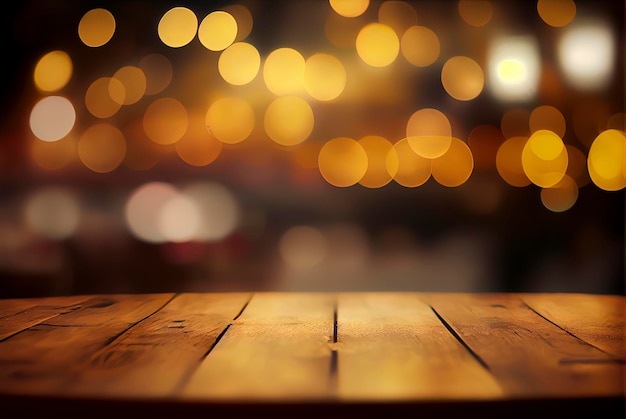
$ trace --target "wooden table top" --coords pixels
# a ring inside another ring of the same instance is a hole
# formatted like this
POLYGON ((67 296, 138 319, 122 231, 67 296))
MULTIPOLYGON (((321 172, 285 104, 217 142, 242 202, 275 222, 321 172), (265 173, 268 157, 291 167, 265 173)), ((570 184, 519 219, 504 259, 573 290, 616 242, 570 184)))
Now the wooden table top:
POLYGON ((185 293, 181 294, 102 295, 0 300, 0 417, 28 417, 27 413, 45 409, 47 416, 72 417, 151 416, 178 418, 214 415, 257 417, 362 417, 435 415, 439 417, 624 417, 624 296, 560 294, 322 293, 185 293))

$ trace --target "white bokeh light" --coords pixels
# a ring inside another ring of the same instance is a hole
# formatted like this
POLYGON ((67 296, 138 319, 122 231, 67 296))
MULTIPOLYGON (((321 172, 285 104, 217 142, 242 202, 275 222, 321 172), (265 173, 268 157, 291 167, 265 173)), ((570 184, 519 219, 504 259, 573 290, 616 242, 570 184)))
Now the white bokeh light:
POLYGON ((540 60, 538 47, 535 38, 524 36, 502 37, 495 40, 488 52, 489 71, 488 78, 488 86, 493 95, 502 101, 528 101, 533 99, 537 94, 540 71, 540 60))

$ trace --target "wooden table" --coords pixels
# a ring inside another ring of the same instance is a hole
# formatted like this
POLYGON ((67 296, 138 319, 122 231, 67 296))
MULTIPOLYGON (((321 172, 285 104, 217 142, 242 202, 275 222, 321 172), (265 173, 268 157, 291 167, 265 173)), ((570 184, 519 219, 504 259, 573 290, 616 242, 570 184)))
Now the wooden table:
POLYGON ((623 296, 564 294, 276 293, 185 293, 181 294, 102 295, 0 300, 0 418, 28 417, 44 411, 46 417, 160 417, 175 418, 198 417, 409 417, 584 417, 624 417, 624 300, 623 296))

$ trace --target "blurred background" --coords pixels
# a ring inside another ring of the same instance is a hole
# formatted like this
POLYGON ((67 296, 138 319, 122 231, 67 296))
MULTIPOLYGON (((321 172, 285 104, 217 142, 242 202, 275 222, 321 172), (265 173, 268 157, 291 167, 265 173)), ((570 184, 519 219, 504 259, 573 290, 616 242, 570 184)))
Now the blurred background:
POLYGON ((547 0, 373 1, 362 0, 112 1, 27 0, 5 5, 2 111, 0 129, 0 294, 1 298, 96 293, 265 290, 290 291, 526 291, 623 293, 626 156, 624 93, 624 1, 547 0))

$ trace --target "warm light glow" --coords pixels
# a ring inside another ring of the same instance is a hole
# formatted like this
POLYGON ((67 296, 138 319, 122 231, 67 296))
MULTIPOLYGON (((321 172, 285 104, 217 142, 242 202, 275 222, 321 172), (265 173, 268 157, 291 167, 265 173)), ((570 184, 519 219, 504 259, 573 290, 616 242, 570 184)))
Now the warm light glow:
POLYGON ((46 170, 55 170, 62 169, 74 160, 77 156, 76 141, 72 136, 67 136, 59 140, 53 142, 43 141, 38 139, 34 139, 31 146, 31 155, 34 162, 40 167, 46 170))
POLYGON ((299 144, 306 140, 312 132, 314 124, 314 117, 313 112, 310 106, 304 99, 294 96, 285 96, 276 99, 270 103, 265 113, 264 120, 264 127, 267 134, 272 140, 278 144, 285 146, 291 146, 299 144))
POLYGON ((117 79, 106 77, 101 77, 94 81, 88 88, 85 94, 85 104, 89 112, 95 117, 103 119, 109 118, 117 113, 125 99, 125 92, 124 85, 117 79))
POLYGON ((153 95, 162 92, 171 82, 173 75, 173 70, 171 62, 163 55, 154 53, 147 55, 141 59, 139 66, 144 73, 146 81, 145 95, 153 95))
POLYGON ((361 29, 357 37, 356 44, 357 53, 362 60, 367 64, 374 67, 385 67, 391 64, 396 58, 399 52, 400 45, 398 37, 392 28, 380 23, 370 23, 361 29))
POLYGON ((257 75, 259 71, 261 62, 259 53, 253 45, 243 42, 237 42, 230 46, 221 53, 218 63, 218 70, 223 79, 230 84, 235 85, 244 85, 250 83, 257 75))
POLYGON ((576 6, 574 0, 537 0, 537 11, 542 20, 547 24, 553 27, 563 27, 570 23, 574 18, 576 14, 576 6))
POLYGON ((307 92, 314 98, 321 101, 329 101, 338 97, 344 90, 347 80, 346 70, 339 59, 331 55, 318 53, 313 55, 306 60, 304 76, 304 85, 307 92))
POLYGON ((86 167, 95 172, 100 173, 107 173, 116 169, 123 162, 126 152, 126 142, 123 133, 113 125, 105 123, 99 123, 92 126, 85 130, 79 139, 77 151, 81 161, 86 167))
POLYGON ((223 10, 228 13, 235 18, 237 25, 237 36, 236 34, 235 42, 241 41, 247 38, 251 32, 253 27, 253 17, 249 9, 245 6, 238 4, 232 4, 224 7, 223 10))
POLYGON ((299 269, 309 269, 319 264, 325 257, 327 250, 327 243, 325 237, 318 229, 308 226, 295 226, 286 231, 281 237, 279 241, 279 252, 285 264, 292 268, 299 269))
POLYGON ((571 208, 577 200, 578 196, 578 187, 574 181, 570 177, 566 175, 562 180, 552 187, 542 189, 540 196, 541 196, 541 200, 544 206, 551 211, 556 212, 564 212, 571 208))
POLYGON ((227 144, 233 144, 241 142, 250 136, 255 125, 255 116, 254 111, 250 104, 242 99, 229 97, 225 97, 212 103, 207 112, 205 120, 208 131, 212 135, 218 140, 227 144))
POLYGON ((386 162, 387 156, 394 145, 383 137, 371 135, 362 138, 358 141, 365 151, 367 155, 368 164, 366 172, 358 183, 368 188, 379 188, 389 183, 392 179, 392 175, 388 172, 386 162))
POLYGON ((178 191, 171 184, 160 182, 151 182, 145 184, 134 190, 128 199, 125 206, 125 221, 132 235, 140 240, 153 243, 161 243, 166 241, 162 234, 159 223, 160 223, 161 211, 166 202, 178 195, 178 191))
MULTIPOLYGON (((121 98, 120 105, 130 105, 139 101, 145 93, 146 87, 146 76, 140 68, 133 66, 124 66, 115 72, 112 79, 118 80, 123 86, 124 90, 124 94, 121 98)), ((120 99, 120 97, 116 97, 111 93, 111 97, 116 101, 120 99)), ((110 88, 115 89, 115 84, 110 84, 110 88)))
POLYGON ((539 78, 541 70, 538 47, 534 38, 522 36, 515 37, 497 37, 488 50, 489 73, 488 78, 490 91, 497 99, 505 101, 527 101, 533 99, 537 93, 539 78))
POLYGON ((524 147, 522 153, 522 165, 525 173, 530 181, 536 185, 545 188, 552 187, 562 180, 567 170, 568 160, 567 151, 560 137, 552 131, 544 130, 539 130, 531 135, 524 147))
POLYGON ((462 19, 468 24, 475 27, 482 27, 489 23, 493 15, 493 7, 490 1, 486 0, 460 0, 458 3, 458 12, 462 19))
POLYGON ((176 143, 186 132, 188 125, 188 114, 186 108, 177 100, 173 98, 164 97, 156 100, 150 104, 144 113, 143 120, 144 129, 148 137, 156 143, 164 145, 176 143))
POLYGON ((76 119, 76 113, 73 105, 67 98, 59 96, 48 96, 37 102, 31 111, 29 121, 29 125, 31 130, 36 137, 44 141, 57 141, 64 137, 73 129, 76 119))
POLYGON ((162 42, 169 47, 176 48, 182 47, 190 43, 196 35, 198 28, 198 20, 194 12, 187 8, 183 7, 174 7, 166 12, 161 18, 158 24, 158 35, 162 42))
POLYGON ((81 19, 78 26, 78 34, 82 42, 89 47, 100 47, 108 43, 113 36, 116 28, 116 24, 114 16, 107 10, 100 8, 89 10, 81 19))
POLYGON ((230 190, 221 184, 213 182, 197 182, 184 187, 181 192, 185 196, 192 200, 197 207, 200 215, 199 224, 195 235, 197 240, 208 242, 212 242, 221 240, 228 236, 238 227, 241 216, 241 211, 240 206, 236 198, 230 190))
POLYGON ((419 110, 412 114, 407 124, 406 134, 408 143, 412 150, 422 157, 430 159, 439 157, 446 153, 450 146, 451 142, 451 126, 449 120, 441 111, 431 108, 427 108, 419 110))
POLYGON ((402 54, 408 62, 418 67, 425 67, 434 63, 438 58, 440 54, 440 44, 439 39, 435 33, 429 28, 422 26, 411 26, 403 33, 401 40, 401 46, 402 54))
POLYGON ((200 223, 200 210, 193 200, 181 194, 177 194, 167 200, 159 210, 158 228, 165 241, 174 242, 185 242, 190 241, 196 236, 200 223))
POLYGON ((506 140, 499 148, 496 157, 496 163, 497 171, 505 182, 512 186, 519 187, 524 187, 530 185, 531 183, 524 171, 522 163, 522 152, 527 141, 527 137, 513 137, 506 140))
POLYGON ((297 50, 290 48, 280 48, 271 52, 267 57, 263 65, 263 79, 269 91, 276 95, 288 95, 300 93, 304 88, 305 60, 303 56, 297 50))
POLYGON ((623 131, 612 129, 608 129, 599 134, 593 142, 589 150, 588 157, 588 169, 591 179, 595 185, 604 190, 611 191, 615 191, 623 189, 626 185, 626 135, 623 131))
POLYGON ((221 51, 230 46, 235 41, 237 34, 237 23, 234 17, 230 14, 224 11, 215 11, 206 16, 202 21, 198 30, 198 37, 202 45, 212 51, 221 51))
POLYGON ((566 124, 564 116, 557 108, 548 105, 544 105, 536 108, 531 112, 529 120, 529 126, 531 133, 544 129, 552 131, 561 138, 564 137, 566 130, 566 124))
POLYGON ((81 215, 80 205, 76 196, 72 191, 61 187, 46 187, 36 191, 29 196, 25 205, 25 219, 29 227, 37 234, 43 237, 54 240, 61 240, 69 238, 74 234, 78 227, 81 215))
POLYGON ((57 91, 66 86, 72 76, 73 68, 72 60, 66 52, 57 50, 45 54, 36 64, 33 76, 36 87, 41 90, 49 92, 57 91))
POLYGON ((329 0, 330 5, 334 11, 338 14, 342 16, 351 18, 359 16, 364 13, 367 9, 369 5, 370 1, 368 0, 329 0))
POLYGON ((567 28, 560 39, 558 45, 558 57, 560 66, 565 76, 565 79, 573 88, 588 91, 598 90, 606 87, 612 79, 616 55, 614 34, 610 31, 609 26, 606 22, 591 22, 586 24, 574 25, 567 28))
POLYGON ((443 67, 441 74, 441 80, 445 90, 452 97, 458 100, 465 101, 471 100, 475 98, 482 92, 484 85, 484 77, 482 69, 475 61, 468 57, 460 56, 456 56, 447 60, 443 67))
POLYGON ((474 165, 473 157, 470 149, 466 143, 457 138, 453 138, 448 150, 443 156, 433 159, 431 163, 432 177, 440 184, 447 187, 456 187, 461 185, 467 181, 471 175, 474 165))
POLYGON ((378 12, 378 22, 386 25, 392 28, 400 38, 404 34, 407 29, 412 26, 417 25, 418 19, 416 10, 412 5, 405 1, 389 0, 381 3, 378 12))
POLYGON ((362 145, 354 139, 343 137, 338 137, 327 142, 321 149, 318 158, 318 166, 321 174, 327 182, 334 186, 341 187, 346 187, 354 185, 362 179, 366 172, 368 167, 368 156, 362 145))
POLYGON ((491 171, 496 170, 496 157, 499 147, 504 141, 504 137, 501 131, 497 127, 490 125, 479 125, 470 132, 468 139, 468 144, 474 158, 474 165, 476 170, 491 171))
POLYGON ((175 144, 177 155, 188 164, 194 166, 205 166, 215 161, 222 151, 223 143, 219 141, 209 134, 206 124, 205 115, 191 117, 188 129, 184 136, 175 144))
POLYGON ((396 143, 387 156, 386 163, 387 170, 393 177, 394 181, 403 186, 412 188, 420 186, 426 182, 431 176, 431 160, 423 157, 414 152, 405 138, 396 143))

